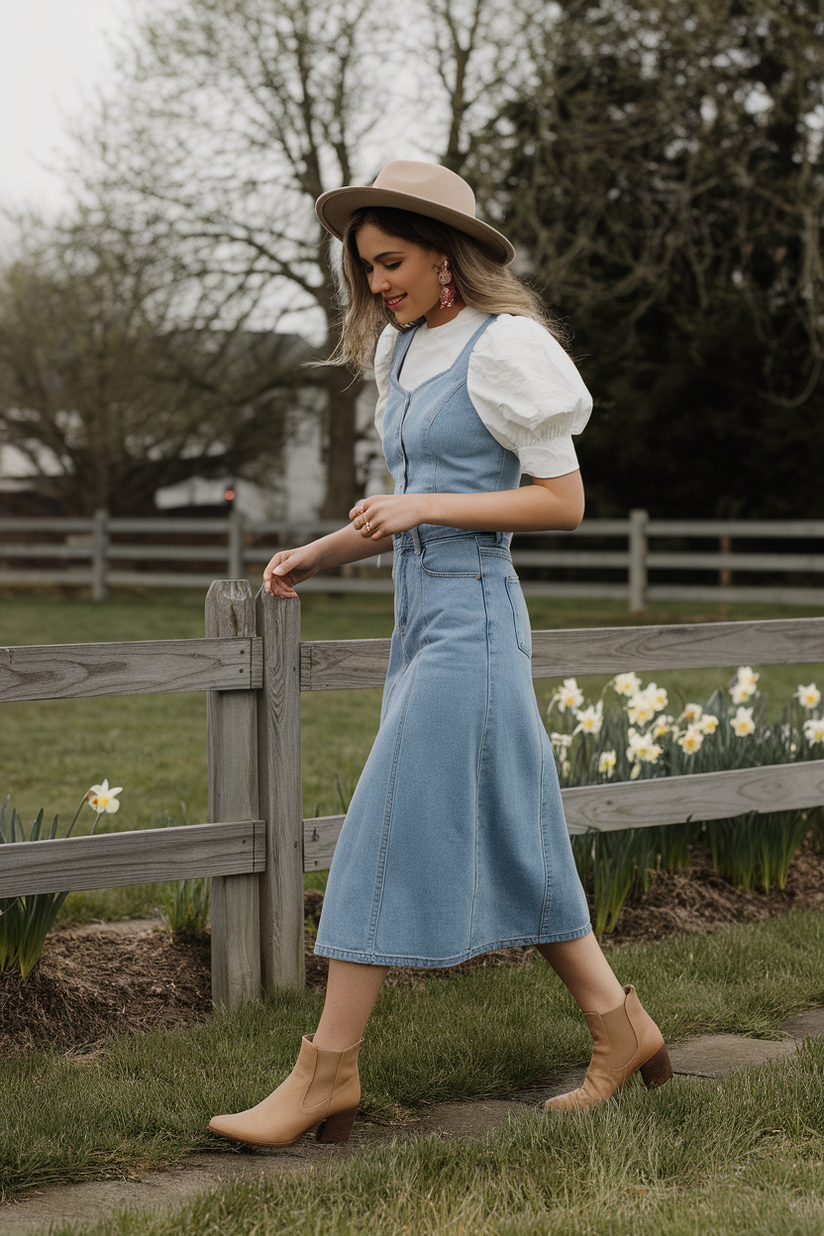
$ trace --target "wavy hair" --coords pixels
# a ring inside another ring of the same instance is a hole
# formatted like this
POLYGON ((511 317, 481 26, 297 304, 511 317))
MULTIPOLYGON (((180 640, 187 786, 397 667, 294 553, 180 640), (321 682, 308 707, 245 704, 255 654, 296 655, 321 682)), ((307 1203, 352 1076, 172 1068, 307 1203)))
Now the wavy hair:
POLYGON ((346 305, 338 344, 326 364, 347 365, 359 374, 371 369, 378 338, 388 323, 401 332, 423 323, 424 318, 400 327, 379 294, 372 294, 357 247, 357 232, 366 224, 372 224, 388 234, 418 245, 424 249, 448 254, 457 293, 467 306, 491 314, 506 313, 530 318, 538 322, 560 342, 565 342, 565 331, 558 321, 549 314, 539 296, 515 277, 509 268, 498 261, 475 239, 446 224, 419 214, 395 208, 365 207, 353 213, 343 235, 341 282, 346 305))

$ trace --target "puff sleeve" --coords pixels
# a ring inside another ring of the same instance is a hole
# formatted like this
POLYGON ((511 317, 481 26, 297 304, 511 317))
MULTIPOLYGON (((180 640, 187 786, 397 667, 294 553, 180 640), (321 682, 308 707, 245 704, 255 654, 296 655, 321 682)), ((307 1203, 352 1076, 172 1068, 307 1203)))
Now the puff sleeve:
POLYGON ((561 346, 540 324, 529 318, 503 314, 482 335, 472 353, 468 374, 468 390, 473 403, 485 426, 499 444, 518 455, 524 474, 542 478, 560 476, 576 470, 579 466, 571 436, 582 432, 591 414, 592 399, 573 362, 561 346))

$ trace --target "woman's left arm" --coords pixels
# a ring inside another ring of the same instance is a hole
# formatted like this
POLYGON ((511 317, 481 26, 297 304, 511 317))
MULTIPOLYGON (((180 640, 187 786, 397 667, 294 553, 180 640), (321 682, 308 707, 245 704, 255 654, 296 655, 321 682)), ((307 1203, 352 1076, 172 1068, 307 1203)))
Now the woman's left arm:
POLYGON ((375 495, 359 501, 350 513, 350 519, 365 538, 376 541, 393 534, 407 531, 423 523, 483 531, 521 532, 559 530, 572 531, 579 525, 584 513, 584 492, 580 471, 575 471, 559 477, 531 478, 532 484, 518 489, 476 494, 444 493, 414 493, 399 495, 375 495))

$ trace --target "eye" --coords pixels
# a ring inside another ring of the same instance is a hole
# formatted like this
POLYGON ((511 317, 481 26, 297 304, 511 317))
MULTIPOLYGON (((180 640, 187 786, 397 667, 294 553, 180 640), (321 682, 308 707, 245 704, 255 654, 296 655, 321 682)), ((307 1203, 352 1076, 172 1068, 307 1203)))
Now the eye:
POLYGON ((400 266, 401 262, 397 261, 398 262, 390 263, 386 264, 385 269, 390 270, 395 270, 400 266))

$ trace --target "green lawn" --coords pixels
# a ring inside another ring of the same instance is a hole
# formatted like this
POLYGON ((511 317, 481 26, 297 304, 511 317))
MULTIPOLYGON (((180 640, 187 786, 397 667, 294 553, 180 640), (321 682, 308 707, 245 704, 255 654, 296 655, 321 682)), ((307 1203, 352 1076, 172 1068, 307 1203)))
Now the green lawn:
MULTIPOLYGON (((747 1178, 756 1201, 763 1188, 774 1203, 782 1179, 803 1207, 814 1202, 824 1148, 824 1044, 818 1042, 796 1060, 724 1082, 677 1080, 664 1090, 647 1096, 636 1079, 619 1101, 600 1112, 558 1119, 528 1113, 482 1145, 437 1142, 375 1146, 373 1136, 351 1162, 323 1172, 259 1189, 231 1190, 214 1203, 201 1202, 180 1225, 181 1232, 394 1232, 470 1232, 473 1215, 481 1232, 534 1232, 565 1214, 563 1232, 652 1232, 652 1227, 604 1226, 610 1210, 651 1220, 646 1207, 638 1208, 638 1190, 648 1190, 653 1212, 670 1213, 679 1199, 697 1213, 747 1178)), ((219 1014, 193 1029, 114 1040, 89 1060, 36 1052, 0 1060, 0 1194, 10 1195, 57 1180, 98 1179, 174 1163, 190 1152, 211 1147, 218 1156, 232 1151, 203 1132, 210 1113, 246 1107, 274 1087, 291 1067, 301 1035, 315 1024, 322 998, 315 992, 279 992, 266 1002, 219 1014)), ((589 1058, 587 1027, 556 977, 538 960, 528 969, 494 969, 433 979, 420 988, 388 987, 380 995, 362 1051, 363 1120, 398 1120, 433 1102, 511 1091, 589 1058)), ((823 1000, 824 915, 798 913, 769 922, 613 950, 610 959, 622 981, 634 981, 669 1041, 702 1032, 734 1032, 774 1038, 784 1018, 823 1000)), ((169 1232, 144 1216, 130 1227, 104 1226, 98 1231, 169 1232)), ((674 1231, 785 1231, 710 1224, 709 1228, 675 1227, 674 1231)))

